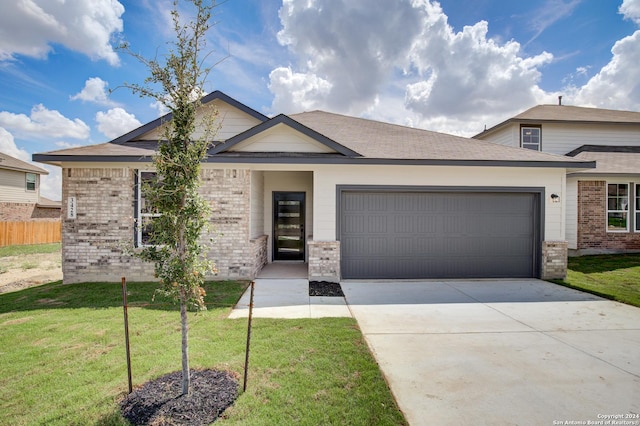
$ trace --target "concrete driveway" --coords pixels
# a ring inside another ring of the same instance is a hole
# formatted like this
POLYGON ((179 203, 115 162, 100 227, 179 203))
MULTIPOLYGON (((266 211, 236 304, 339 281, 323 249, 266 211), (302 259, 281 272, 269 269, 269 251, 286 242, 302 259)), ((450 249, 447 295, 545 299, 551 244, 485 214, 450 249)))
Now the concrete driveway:
POLYGON ((640 320, 640 309, 610 301, 542 281, 530 280, 431 281, 427 282, 343 282, 342 286, 347 302, 380 366, 401 409, 411 425, 508 425, 617 424, 640 425, 640 320))

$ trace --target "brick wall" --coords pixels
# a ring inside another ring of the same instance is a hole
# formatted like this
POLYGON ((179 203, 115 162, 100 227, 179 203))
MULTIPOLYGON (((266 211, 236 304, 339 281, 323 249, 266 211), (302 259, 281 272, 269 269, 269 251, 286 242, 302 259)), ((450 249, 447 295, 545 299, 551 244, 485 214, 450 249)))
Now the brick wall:
MULTIPOLYGON (((130 281, 153 280, 153 265, 142 261, 131 255, 134 238, 134 170, 126 168, 73 168, 63 170, 63 264, 64 282, 119 281, 123 275, 130 281), (71 196, 76 197, 76 219, 67 219, 66 200, 71 196)), ((208 276, 209 279, 252 279, 266 260, 266 236, 249 242, 250 183, 251 175, 247 170, 227 169, 223 170, 203 170, 202 195, 211 205, 212 213, 209 234, 203 235, 202 242, 209 245, 208 257, 215 261, 218 271, 217 276, 208 276)))
POLYGON ((341 277, 340 264, 340 241, 314 241, 310 240, 308 243, 308 274, 309 280, 316 281, 320 281, 339 282, 341 277))
POLYGON ((565 241, 544 241, 542 249, 542 279, 562 279, 566 277, 567 271, 568 243, 565 241))
POLYGON ((605 181, 578 181, 578 239, 577 244, 578 254, 589 254, 634 251, 640 251, 640 233, 628 232, 607 232, 606 227, 607 222, 606 215, 606 204, 607 190, 605 181))
POLYGON ((36 219, 60 219, 60 209, 54 208, 43 208, 37 207, 37 205, 33 203, 18 203, 2 202, 0 205, 0 221, 30 221, 36 219))
POLYGON ((65 283, 99 281, 119 281, 124 275, 129 281, 150 280, 153 276, 153 266, 126 253, 132 248, 134 232, 134 171, 126 168, 72 168, 63 170, 63 201, 62 205, 63 239, 62 268, 65 283), (67 199, 72 196, 76 198, 76 219, 67 219, 67 199))
POLYGON ((255 275, 256 263, 255 256, 260 256, 260 251, 250 244, 250 196, 251 174, 250 170, 234 169, 208 169, 203 171, 202 193, 205 199, 210 201, 211 209, 211 226, 210 233, 207 239, 212 238, 209 256, 215 262, 219 272, 217 277, 224 278, 252 279, 255 275))

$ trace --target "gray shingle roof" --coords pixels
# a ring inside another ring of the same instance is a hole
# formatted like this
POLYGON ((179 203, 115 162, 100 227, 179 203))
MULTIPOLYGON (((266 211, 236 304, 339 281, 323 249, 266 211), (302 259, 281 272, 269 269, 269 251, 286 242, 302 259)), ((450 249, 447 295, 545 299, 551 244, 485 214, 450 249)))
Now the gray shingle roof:
POLYGON ((154 155, 155 151, 155 142, 149 141, 139 143, 135 142, 131 142, 124 144, 118 144, 109 142, 100 144, 77 147, 38 154, 34 154, 34 158, 37 161, 38 156, 45 156, 52 155, 71 159, 74 157, 105 157, 106 160, 109 157, 150 157, 154 155))
POLYGON ((488 129, 472 137, 475 138, 481 138, 488 134, 500 129, 505 126, 513 123, 538 124, 547 122, 558 123, 593 124, 599 123, 604 124, 635 125, 640 125, 640 112, 630 111, 614 110, 563 105, 539 105, 531 108, 488 129))
MULTIPOLYGON (((337 153, 320 156, 301 153, 297 157, 284 152, 278 157, 271 153, 226 152, 225 144, 217 146, 211 151, 210 162, 242 161, 249 159, 253 162, 280 162, 369 163, 387 164, 395 162, 417 164, 458 164, 462 161, 470 161, 477 165, 495 165, 500 162, 515 165, 546 166, 579 168, 594 166, 585 164, 580 159, 506 146, 484 141, 337 114, 319 111, 315 111, 285 116, 277 116, 233 138, 239 142, 255 133, 260 125, 266 128, 271 120, 281 122, 335 149, 337 153)), ((149 161, 155 152, 156 141, 132 141, 124 143, 106 143, 33 155, 34 160, 58 164, 63 161, 149 161)))
POLYGON ((514 120, 532 120, 547 121, 578 122, 585 123, 590 122, 597 123, 635 123, 640 124, 640 112, 616 110, 559 105, 538 105, 513 117, 514 120))
POLYGON ((43 175, 47 175, 50 173, 44 169, 18 159, 8 155, 0 152, 0 168, 19 171, 29 172, 43 175))
POLYGON ((585 151, 576 155, 575 158, 585 161, 596 161, 596 168, 577 172, 575 174, 587 174, 628 175, 633 174, 640 175, 640 153, 624 152, 593 152, 585 151))
POLYGON ((367 158, 410 160, 468 160, 491 161, 519 161, 570 162, 574 160, 564 156, 545 153, 526 149, 510 147, 489 142, 392 124, 318 111, 290 115, 291 118, 367 158))

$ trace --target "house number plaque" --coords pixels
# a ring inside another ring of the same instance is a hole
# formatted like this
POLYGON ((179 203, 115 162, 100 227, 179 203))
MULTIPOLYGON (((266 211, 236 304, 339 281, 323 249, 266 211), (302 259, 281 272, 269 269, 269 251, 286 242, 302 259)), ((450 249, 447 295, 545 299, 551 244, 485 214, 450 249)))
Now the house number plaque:
POLYGON ((68 198, 67 207, 67 215, 68 219, 76 219, 77 209, 76 201, 76 197, 70 197, 68 198))

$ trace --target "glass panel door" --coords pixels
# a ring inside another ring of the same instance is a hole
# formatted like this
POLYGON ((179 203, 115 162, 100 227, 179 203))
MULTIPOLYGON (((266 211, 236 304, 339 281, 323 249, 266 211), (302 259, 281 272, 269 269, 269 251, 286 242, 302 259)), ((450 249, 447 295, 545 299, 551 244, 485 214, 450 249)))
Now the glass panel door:
POLYGON ((274 225, 273 236, 273 254, 274 260, 305 260, 305 232, 304 228, 305 212, 305 194, 300 192, 273 192, 274 225))

